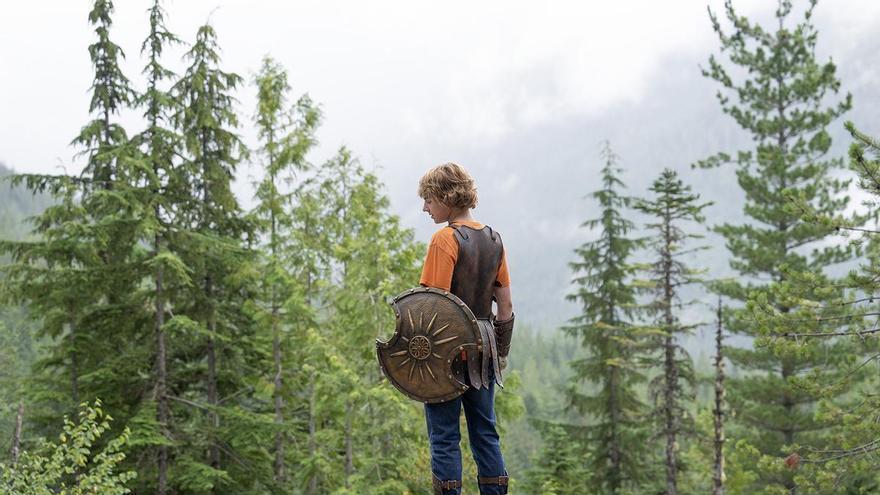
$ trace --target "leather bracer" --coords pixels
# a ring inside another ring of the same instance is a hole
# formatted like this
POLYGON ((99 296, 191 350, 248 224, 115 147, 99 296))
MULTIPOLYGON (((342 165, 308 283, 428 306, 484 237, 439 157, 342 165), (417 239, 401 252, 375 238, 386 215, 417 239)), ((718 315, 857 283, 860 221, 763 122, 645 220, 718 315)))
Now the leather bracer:
POLYGON ((507 357, 509 353, 514 325, 515 314, 511 314, 510 318, 502 321, 498 320, 493 320, 498 356, 501 357, 507 357))

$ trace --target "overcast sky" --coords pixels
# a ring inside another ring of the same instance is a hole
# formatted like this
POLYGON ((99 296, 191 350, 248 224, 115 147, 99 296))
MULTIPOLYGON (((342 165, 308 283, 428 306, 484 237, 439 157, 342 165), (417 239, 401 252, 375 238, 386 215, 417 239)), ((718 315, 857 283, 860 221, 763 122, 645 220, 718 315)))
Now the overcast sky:
MULTIPOLYGON (((517 229, 515 217, 501 213, 506 197, 532 219, 547 216, 563 217, 565 209, 543 208, 558 199, 550 189, 522 204, 523 195, 530 191, 535 169, 563 181, 573 163, 564 159, 522 158, 542 144, 561 157, 560 141, 540 141, 539 134, 569 135, 574 143, 582 129, 568 123, 589 123, 591 132, 575 152, 592 166, 592 178, 601 165, 595 157, 605 121, 612 130, 631 108, 650 116, 646 105, 680 82, 700 79, 698 65, 718 48, 702 0, 608 2, 588 1, 368 1, 165 0, 169 29, 190 42, 200 24, 210 20, 217 30, 225 68, 250 78, 268 53, 288 69, 294 97, 306 91, 321 105, 325 116, 314 161, 321 162, 344 143, 385 181, 394 211, 425 240, 434 227, 420 211, 421 204, 415 193, 417 179, 428 167, 452 159, 473 170, 482 194, 493 202, 491 209, 477 209, 476 217, 491 220, 501 232, 517 229)), ((4 2, 0 24, 0 162, 22 172, 79 172, 69 143, 86 120, 92 70, 86 48, 95 38, 86 18, 91 2, 80 0, 46 0, 37 2, 4 2)), ((880 0, 823 0, 815 11, 823 59, 857 51, 867 40, 877 40, 880 0)), ((142 89, 140 44, 147 33, 147 0, 117 0, 112 37, 126 52, 125 73, 142 89)), ((770 0, 739 0, 734 3, 744 15, 769 20, 777 2, 770 0)), ((876 54, 865 54, 868 60, 847 83, 876 86, 876 54)), ((243 166, 236 189, 245 205, 253 204, 247 178, 257 176, 257 166, 243 166)), ((254 92, 249 84, 238 93, 242 117, 247 121, 254 111, 254 92)), ((693 95, 719 115, 709 82, 693 95)), ((668 126, 662 115, 637 122, 651 133, 668 126)), ((585 217, 580 214, 560 220, 570 234, 585 217)), ((180 72, 179 49, 167 56, 166 64, 180 72)), ((249 124, 241 130, 248 144, 256 143, 249 124)), ((540 222, 547 234, 558 226, 552 222, 540 222)), ((136 115, 126 115, 124 121, 138 128, 136 115)), ((566 259, 560 259, 555 273, 564 273, 566 259)), ((688 99, 687 89, 677 88, 676 96, 688 99)), ((554 298, 568 289, 559 283, 554 298)), ((719 10, 724 2, 712 0, 709 4, 719 10)), ((520 254, 520 267, 529 262, 520 254)), ((580 195, 595 188, 587 184, 580 195)))
MULTIPOLYGON (((326 155, 344 142, 367 163, 383 167, 395 187, 413 182, 424 168, 444 160, 454 160, 461 147, 491 145, 510 133, 569 115, 598 115, 620 101, 637 101, 645 95, 670 54, 698 54, 701 58, 717 45, 707 20, 705 1, 560 2, 514 1, 352 1, 166 0, 170 29, 190 41, 199 25, 209 20, 216 26, 226 67, 248 77, 258 68, 262 56, 269 53, 288 68, 295 93, 309 92, 323 107, 326 121, 319 135, 326 155)), ((59 164, 72 162, 69 142, 87 118, 88 90, 92 72, 86 48, 94 37, 86 18, 91 2, 79 0, 49 0, 37 2, 7 2, 0 17, 0 55, 4 74, 0 81, 0 160, 20 170, 49 172, 59 164)), ((880 13, 880 2, 873 0, 825 0, 818 6, 819 25, 834 25, 836 38, 855 40, 868 34, 880 13)), ((127 52, 126 72, 141 88, 139 47, 147 31, 147 0, 117 1, 113 38, 127 52)), ((773 0, 736 1, 743 14, 765 16, 772 14, 773 0)), ((239 94, 243 113, 253 114, 253 90, 246 86, 239 94)), ((173 67, 181 67, 173 53, 165 61, 173 67)), ((465 164, 480 170, 484 164, 465 164)))

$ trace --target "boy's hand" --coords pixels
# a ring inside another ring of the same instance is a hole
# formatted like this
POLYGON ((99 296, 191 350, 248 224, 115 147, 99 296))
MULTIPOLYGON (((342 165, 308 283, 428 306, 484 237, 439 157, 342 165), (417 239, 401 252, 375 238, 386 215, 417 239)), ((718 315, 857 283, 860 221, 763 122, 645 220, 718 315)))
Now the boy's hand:
POLYGON ((507 366, 508 360, 506 356, 504 357, 500 357, 499 355, 499 362, 498 360, 499 368, 500 370, 504 370, 507 366))

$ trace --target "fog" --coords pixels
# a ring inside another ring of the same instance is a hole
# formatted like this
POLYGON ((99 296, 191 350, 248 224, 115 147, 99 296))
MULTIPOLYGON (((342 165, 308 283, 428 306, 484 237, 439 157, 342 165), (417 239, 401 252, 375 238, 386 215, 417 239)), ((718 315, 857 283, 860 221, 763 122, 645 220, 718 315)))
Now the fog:
MULTIPOLYGON (((714 96, 718 85, 700 75, 700 66, 718 49, 703 2, 552 2, 301 2, 176 0, 165 2, 171 31, 190 41, 199 25, 209 19, 217 30, 226 68, 250 79, 267 53, 288 68, 294 96, 307 92, 322 105, 324 121, 312 161, 318 165, 344 144, 384 181, 394 212, 424 241, 437 228, 423 212, 415 193, 418 177, 429 167, 451 159, 469 168, 477 180, 481 200, 474 216, 502 233, 509 255, 517 319, 545 331, 557 328, 578 309, 563 298, 569 291, 574 247, 596 235, 578 226, 598 213, 596 205, 584 196, 599 187, 600 143, 607 139, 620 157, 628 194, 641 195, 663 167, 673 168, 713 206, 707 211, 708 225, 741 220, 742 200, 731 170, 691 170, 690 164, 715 152, 748 148, 749 140, 721 110, 714 96)), ((77 172, 82 165, 68 144, 86 121, 91 71, 86 47, 94 38, 86 18, 90 2, 80 1, 21 2, 5 6, 0 25, 0 55, 5 74, 0 79, 0 160, 20 172, 77 172)), ((880 48, 880 2, 867 0, 825 0, 816 8, 820 60, 834 59, 844 88, 854 95, 854 108, 846 117, 871 134, 879 134, 876 54, 880 48)), ((146 0, 118 2, 112 38, 126 50, 125 73, 141 88, 139 47, 147 32, 146 0)), ((723 241, 709 235, 705 242, 714 248, 693 261, 716 277, 728 274, 723 241)), ((254 111, 254 89, 248 85, 238 92, 244 139, 250 144, 257 142, 249 120, 254 111)), ((258 163, 240 167, 236 190, 245 206, 252 205, 250 182, 260 177, 258 163)), ((735 2, 742 14, 769 20, 775 2, 735 2)), ((834 155, 842 156, 849 142, 840 121, 833 124, 834 155)), ((167 64, 180 72, 182 47, 168 53, 167 64)), ((129 111, 120 118, 134 129, 140 126, 138 114, 129 111)))

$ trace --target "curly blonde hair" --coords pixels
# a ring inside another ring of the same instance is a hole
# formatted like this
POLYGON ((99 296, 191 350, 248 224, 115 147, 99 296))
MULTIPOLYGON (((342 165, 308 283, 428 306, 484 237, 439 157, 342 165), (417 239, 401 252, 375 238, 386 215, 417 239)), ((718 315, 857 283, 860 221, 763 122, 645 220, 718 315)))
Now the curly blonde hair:
POLYGON ((448 207, 470 209, 476 207, 478 201, 475 183, 471 175, 461 166, 455 163, 449 162, 432 168, 421 177, 418 188, 418 194, 421 198, 438 200, 448 207))

